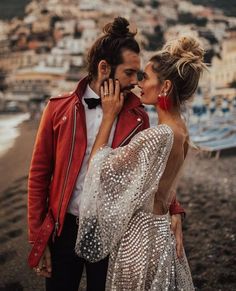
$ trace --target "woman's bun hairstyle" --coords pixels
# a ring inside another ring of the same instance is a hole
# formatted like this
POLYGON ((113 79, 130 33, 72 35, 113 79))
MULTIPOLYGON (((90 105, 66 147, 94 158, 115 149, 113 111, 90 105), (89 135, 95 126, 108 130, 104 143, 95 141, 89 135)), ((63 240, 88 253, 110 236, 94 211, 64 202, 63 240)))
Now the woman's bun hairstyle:
POLYGON ((166 43, 161 50, 157 52, 157 54, 152 57, 150 61, 153 62, 153 71, 157 73, 161 81, 168 80, 172 81, 172 92, 173 100, 175 105, 179 105, 183 103, 187 100, 192 97, 197 88, 201 74, 207 68, 204 62, 204 50, 200 44, 197 40, 190 36, 183 36, 173 40, 166 43))
POLYGON ((183 36, 179 38, 171 41, 166 44, 163 48, 163 52, 167 52, 172 56, 178 59, 180 59, 176 62, 176 66, 181 77, 184 77, 184 69, 186 65, 187 65, 191 66, 194 70, 198 71, 203 69, 207 67, 204 63, 204 50, 201 46, 199 42, 197 40, 190 36, 183 36))

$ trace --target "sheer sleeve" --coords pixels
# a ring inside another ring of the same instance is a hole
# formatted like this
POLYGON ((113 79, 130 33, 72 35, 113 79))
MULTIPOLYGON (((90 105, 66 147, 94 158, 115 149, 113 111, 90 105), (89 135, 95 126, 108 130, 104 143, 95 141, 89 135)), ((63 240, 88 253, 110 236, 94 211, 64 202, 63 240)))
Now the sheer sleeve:
POLYGON ((163 125, 156 127, 147 129, 139 133, 132 139, 128 145, 114 149, 107 147, 101 148, 95 155, 90 164, 85 180, 83 192, 81 197, 78 235, 75 249, 77 254, 89 261, 94 262, 101 260, 108 255, 113 247, 115 247, 124 233, 131 218, 134 213, 145 204, 145 202, 152 194, 157 192, 159 182, 165 168, 173 142, 173 133, 169 126, 163 125))

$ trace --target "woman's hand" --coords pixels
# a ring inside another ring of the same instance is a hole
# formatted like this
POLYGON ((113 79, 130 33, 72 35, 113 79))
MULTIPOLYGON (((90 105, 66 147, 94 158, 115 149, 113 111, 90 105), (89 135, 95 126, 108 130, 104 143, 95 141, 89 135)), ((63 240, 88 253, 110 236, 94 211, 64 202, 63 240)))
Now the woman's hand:
POLYGON ((124 99, 123 94, 120 93, 120 85, 118 80, 115 81, 115 85, 112 79, 107 80, 109 81, 105 81, 103 86, 101 86, 101 100, 103 112, 103 118, 97 135, 90 156, 89 162, 100 147, 107 144, 109 137, 113 124, 123 105, 124 99))
POLYGON ((182 223, 181 214, 176 214, 171 216, 171 228, 175 236, 176 242, 176 250, 178 258, 182 258, 183 256, 183 248, 184 250, 183 243, 183 238, 182 227, 182 223))
POLYGON ((115 81, 115 82, 111 79, 107 80, 109 81, 105 81, 103 86, 101 86, 101 98, 103 113, 103 118, 105 119, 114 120, 119 113, 123 105, 124 101, 124 97, 123 95, 120 91, 120 85, 118 80, 115 81))

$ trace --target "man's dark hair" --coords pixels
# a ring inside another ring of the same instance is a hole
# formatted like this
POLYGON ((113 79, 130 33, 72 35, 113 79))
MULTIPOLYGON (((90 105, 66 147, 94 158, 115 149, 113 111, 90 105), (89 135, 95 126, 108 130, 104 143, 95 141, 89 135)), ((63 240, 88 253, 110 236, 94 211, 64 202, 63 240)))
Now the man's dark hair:
POLYGON ((88 73, 90 81, 97 77, 97 71, 98 65, 101 60, 106 60, 109 65, 110 65, 112 70, 111 75, 112 79, 114 77, 114 73, 117 66, 118 65, 123 63, 122 54, 124 50, 130 50, 138 54, 140 53, 140 49, 138 44, 134 37, 136 34, 136 32, 130 32, 128 27, 129 23, 126 19, 121 17, 116 17, 112 23, 109 23, 104 26, 103 31, 104 35, 97 39, 89 51, 87 60, 88 62, 88 73))

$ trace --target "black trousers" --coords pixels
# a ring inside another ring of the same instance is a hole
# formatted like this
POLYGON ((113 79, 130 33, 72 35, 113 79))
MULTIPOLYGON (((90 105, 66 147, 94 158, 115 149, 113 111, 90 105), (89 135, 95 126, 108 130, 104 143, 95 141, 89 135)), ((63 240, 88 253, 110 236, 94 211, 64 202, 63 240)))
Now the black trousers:
POLYGON ((103 260, 96 263, 90 263, 81 258, 77 256, 74 250, 77 234, 78 226, 76 223, 76 217, 70 214, 66 214, 64 226, 62 231, 61 236, 56 238, 55 242, 50 244, 51 255, 52 261, 52 278, 46 278, 46 291, 78 291, 79 286, 81 279, 84 267, 85 267, 86 271, 87 283, 87 291, 104 291, 105 287, 106 277, 108 265, 108 257, 103 260))

